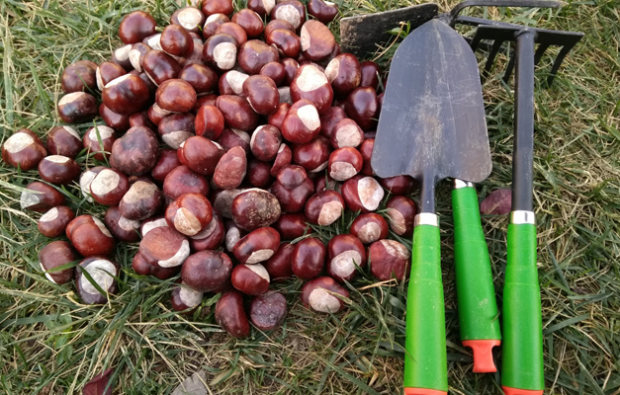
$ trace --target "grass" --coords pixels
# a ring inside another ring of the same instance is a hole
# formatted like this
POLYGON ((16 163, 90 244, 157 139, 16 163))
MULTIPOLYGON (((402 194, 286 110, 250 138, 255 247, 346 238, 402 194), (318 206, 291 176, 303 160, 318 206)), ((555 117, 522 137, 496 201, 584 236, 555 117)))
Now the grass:
MULTIPOLYGON (((96 374, 111 367, 117 394, 167 394, 185 377, 204 368, 210 394, 396 394, 401 392, 404 332, 405 284, 379 284, 364 274, 351 289, 351 302, 346 312, 332 316, 311 314, 299 304, 299 280, 277 285, 287 296, 291 313, 282 329, 266 334, 255 330, 247 340, 232 340, 214 324, 212 308, 217 298, 206 298, 193 318, 173 314, 167 298, 171 282, 136 276, 128 265, 137 246, 120 244, 114 257, 123 265, 120 293, 104 306, 83 306, 70 286, 50 285, 38 268, 36 251, 48 241, 36 232, 36 214, 19 211, 19 189, 37 177, 34 172, 20 172, 1 163, 0 176, 0 394, 75 394, 96 374)), ((586 38, 571 52, 551 90, 536 89, 535 203, 538 226, 539 274, 542 288, 546 394, 620 395, 620 65, 620 0, 594 1, 571 1, 562 10, 526 12, 488 10, 487 16, 547 28, 586 32, 586 38)), ((173 1, 155 0, 62 0, 33 1, 1 0, 0 5, 0 129, 3 141, 18 128, 27 127, 42 135, 59 121, 53 109, 60 95, 59 75, 64 67, 80 58, 101 62, 119 42, 115 31, 123 15, 133 10, 147 8, 163 23, 175 7, 173 1)), ((454 282, 452 225, 448 183, 442 184, 437 194, 442 226, 442 249, 448 344, 449 380, 451 394, 500 394, 499 374, 473 375, 470 351, 460 346, 454 282)), ((513 86, 502 83, 497 69, 483 87, 494 163, 493 174, 479 189, 481 199, 494 189, 511 185, 513 86)), ((505 240, 507 217, 483 217, 497 290, 502 289, 506 255, 505 240)), ((336 0, 344 16, 393 8, 410 3, 403 0, 336 0)), ((102 214, 102 210, 82 200, 75 185, 61 190, 80 213, 102 214)), ((439 1, 441 11, 448 10, 456 1, 439 1)), ((384 65, 393 48, 379 59, 384 65)), ((553 58, 547 55, 542 62, 548 67, 553 58)), ((544 67, 536 76, 544 81, 544 67)), ((91 158, 82 157, 80 161, 92 164, 91 158)), ((90 125, 79 125, 81 133, 90 125)))

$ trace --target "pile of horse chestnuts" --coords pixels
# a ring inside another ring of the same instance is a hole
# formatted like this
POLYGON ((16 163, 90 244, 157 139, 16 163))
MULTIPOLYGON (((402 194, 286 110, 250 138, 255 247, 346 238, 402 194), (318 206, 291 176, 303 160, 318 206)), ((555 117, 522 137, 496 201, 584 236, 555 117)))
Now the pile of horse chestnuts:
POLYGON ((367 268, 380 281, 406 277, 410 250, 389 234, 411 238, 416 205, 409 197, 416 183, 406 176, 383 179, 374 176, 370 161, 383 94, 377 94, 382 74, 377 64, 341 51, 328 25, 337 15, 337 6, 322 0, 310 0, 306 6, 297 0, 248 0, 246 9, 233 13, 232 0, 203 0, 198 4, 178 9, 170 18, 170 24, 162 28, 148 12, 136 11, 124 16, 118 31, 122 44, 100 65, 84 59, 66 67, 60 80, 64 94, 57 103, 58 116, 65 124, 48 130, 45 143, 28 128, 16 132, 2 145, 2 160, 22 171, 37 170, 41 180, 30 183, 21 196, 21 208, 41 213, 37 228, 45 236, 54 240, 39 251, 40 270, 56 285, 74 281, 78 295, 85 304, 105 303, 119 288, 116 279, 125 268, 110 258, 118 242, 140 243, 131 265, 136 274, 166 279, 181 275, 171 293, 171 308, 189 315, 201 304, 204 294, 222 293, 214 309, 217 322, 233 337, 249 336, 251 323, 260 330, 272 330, 284 322, 288 305, 284 295, 270 289, 270 283, 296 277, 306 282, 301 289, 302 305, 319 312, 336 313, 344 308, 349 295, 345 285, 367 268), (104 218, 76 214, 64 195, 73 185, 81 191, 83 201, 108 207, 104 218), (340 220, 347 210, 354 215, 347 233, 324 240, 314 231, 340 220), (80 133, 68 124, 86 123, 93 125, 80 133))

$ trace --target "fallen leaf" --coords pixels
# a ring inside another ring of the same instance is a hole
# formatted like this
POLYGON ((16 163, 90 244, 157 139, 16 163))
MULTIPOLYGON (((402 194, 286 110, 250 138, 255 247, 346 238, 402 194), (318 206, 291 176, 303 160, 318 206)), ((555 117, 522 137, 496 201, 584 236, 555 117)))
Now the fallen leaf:
POLYGON ((112 385, 109 386, 107 390, 105 390, 110 378, 113 369, 109 369, 104 372, 94 377, 85 385, 82 391, 83 395, 112 395, 112 385))
POLYGON ((501 215, 509 213, 511 211, 512 199, 512 193, 511 189, 507 189, 499 189, 492 192, 483 200, 480 206, 480 213, 487 215, 501 215))
POLYGON ((170 395, 207 395, 208 391, 205 385, 205 379, 206 375, 204 370, 192 374, 194 375, 188 377, 177 387, 173 391, 170 395))

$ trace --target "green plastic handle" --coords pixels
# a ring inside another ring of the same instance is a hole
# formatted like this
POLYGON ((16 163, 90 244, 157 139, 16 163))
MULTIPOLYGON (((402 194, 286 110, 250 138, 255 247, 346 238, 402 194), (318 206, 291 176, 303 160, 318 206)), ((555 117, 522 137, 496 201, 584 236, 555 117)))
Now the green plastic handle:
POLYGON ((454 230, 455 265, 457 288, 458 308, 461 340, 467 344, 470 340, 493 340, 497 342, 487 342, 488 349, 487 360, 481 355, 477 355, 478 350, 474 349, 474 371, 496 371, 492 358, 491 348, 499 343, 501 339, 498 311, 488 249, 481 224, 477 194, 474 187, 466 186, 453 189, 452 198, 454 230), (478 370, 476 364, 481 365, 478 370))
POLYGON ((439 227, 431 225, 419 225, 415 227, 412 248, 412 261, 408 292, 406 323, 406 348, 404 378, 405 393, 428 393, 447 392, 447 367, 444 300, 441 271, 440 252, 440 232, 439 227))
POLYGON ((503 324, 504 333, 502 357, 502 385, 506 392, 515 393, 512 389, 517 389, 533 391, 542 391, 544 387, 541 299, 538 279, 536 247, 536 228, 534 224, 509 224, 507 239, 507 261, 503 299, 503 324))

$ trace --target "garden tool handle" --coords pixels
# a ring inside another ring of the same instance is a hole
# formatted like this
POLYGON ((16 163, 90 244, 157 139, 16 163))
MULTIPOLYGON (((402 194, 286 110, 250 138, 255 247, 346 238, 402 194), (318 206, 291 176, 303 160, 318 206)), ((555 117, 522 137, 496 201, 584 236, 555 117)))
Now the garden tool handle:
POLYGON ((488 249, 481 224, 477 194, 473 184, 455 179, 452 194, 452 204, 453 208, 456 285, 461 340, 463 345, 472 349, 474 362, 473 371, 477 373, 496 372, 497 370, 493 359, 492 348, 501 344, 501 334, 499 324, 499 319, 488 249))
POLYGON ((506 7, 515 7, 538 8, 560 8, 567 3, 562 1, 546 0, 466 0, 453 7, 449 13, 450 26, 456 20, 463 9, 470 7, 479 6, 506 7))
POLYGON ((502 386, 506 395, 538 395, 543 393, 544 385, 542 327, 540 287, 538 280, 536 246, 536 228, 534 222, 534 213, 530 211, 512 211, 511 216, 511 222, 508 227, 507 242, 507 260, 503 300, 503 327, 504 333, 502 359, 502 386))
POLYGON ((404 395, 446 395, 448 390, 447 379, 447 366, 444 301, 441 270, 440 251, 440 234, 437 214, 423 212, 415 216, 411 269, 408 291, 406 322, 406 342, 404 380, 404 395))

